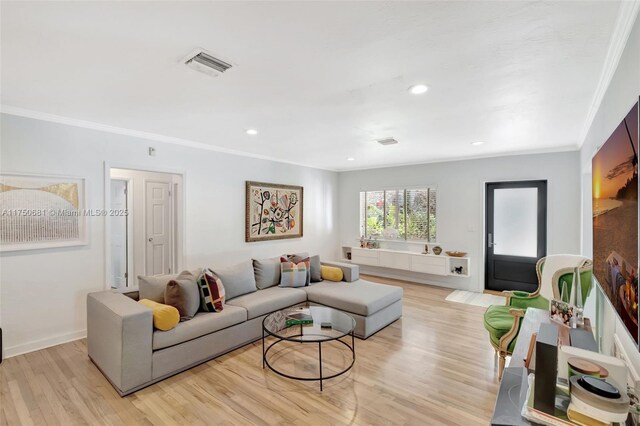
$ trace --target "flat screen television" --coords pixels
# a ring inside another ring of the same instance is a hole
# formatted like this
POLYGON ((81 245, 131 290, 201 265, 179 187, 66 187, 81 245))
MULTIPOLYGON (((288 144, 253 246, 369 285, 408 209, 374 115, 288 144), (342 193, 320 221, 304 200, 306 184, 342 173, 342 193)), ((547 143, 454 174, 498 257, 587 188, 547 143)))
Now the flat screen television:
POLYGON ((627 114, 592 159, 593 245, 593 272, 604 292, 637 345, 639 340, 638 315, 638 153, 638 103, 636 103, 627 114))

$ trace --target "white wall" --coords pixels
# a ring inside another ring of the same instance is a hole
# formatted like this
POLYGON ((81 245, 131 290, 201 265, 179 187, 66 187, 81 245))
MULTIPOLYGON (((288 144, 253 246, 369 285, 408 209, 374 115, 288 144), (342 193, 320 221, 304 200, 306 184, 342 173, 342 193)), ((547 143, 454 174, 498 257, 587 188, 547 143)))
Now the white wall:
MULTIPOLYGON (((606 92, 580 151, 580 165, 582 184, 581 221, 582 253, 587 257, 592 257, 592 179, 591 174, 592 158, 601 144, 603 144, 637 101, 640 94, 640 20, 637 20, 632 30, 611 82, 606 92)), ((604 318, 599 325, 603 331, 603 342, 605 350, 612 351, 612 336, 614 332, 618 335, 627 352, 632 358, 633 365, 640 373, 640 355, 633 341, 618 318, 612 307, 607 303, 604 310, 604 318)))
POLYGON ((471 278, 427 276, 421 277, 424 281, 461 289, 482 291, 484 284, 483 246, 484 212, 484 182, 499 181, 541 179, 548 180, 548 253, 578 253, 580 249, 579 207, 580 203, 579 154, 575 152, 513 156, 386 168, 340 173, 339 184, 340 192, 338 201, 341 244, 346 245, 356 245, 359 237, 359 191, 422 185, 436 185, 438 193, 437 206, 437 240, 444 249, 466 251, 471 259, 471 278))
MULTIPOLYGON (((337 258, 337 215, 338 173, 157 142, 93 130, 2 114, 1 119, 0 169, 4 171, 81 176, 87 179, 87 208, 104 208, 104 160, 114 167, 181 173, 184 177, 186 204, 184 257, 186 268, 224 265, 255 257, 272 256, 295 251, 308 251, 329 258, 337 258), (254 243, 244 243, 245 197, 245 180, 304 185, 304 238, 254 243), (155 157, 148 156, 148 146, 154 146, 158 152, 155 157)), ((83 247, 0 254, 0 321, 4 331, 5 355, 9 356, 81 337, 85 334, 86 322, 85 300, 87 292, 103 290, 105 281, 104 240, 104 218, 89 218, 89 244, 83 247)))

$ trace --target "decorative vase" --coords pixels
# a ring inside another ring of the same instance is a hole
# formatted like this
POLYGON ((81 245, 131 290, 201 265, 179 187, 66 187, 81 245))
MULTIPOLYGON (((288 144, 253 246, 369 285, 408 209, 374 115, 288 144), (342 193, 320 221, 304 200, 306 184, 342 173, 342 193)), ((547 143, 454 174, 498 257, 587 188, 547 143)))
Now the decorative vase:
POLYGON ((443 249, 439 246, 434 246, 432 250, 434 254, 439 255, 441 254, 442 250, 443 249))

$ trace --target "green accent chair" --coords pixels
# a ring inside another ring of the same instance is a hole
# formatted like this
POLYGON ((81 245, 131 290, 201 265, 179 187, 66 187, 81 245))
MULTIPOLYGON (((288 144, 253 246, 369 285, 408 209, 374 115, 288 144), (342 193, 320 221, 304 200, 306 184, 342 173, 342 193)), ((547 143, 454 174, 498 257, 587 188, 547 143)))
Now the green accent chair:
MULTIPOLYGON (((506 305, 491 305, 484 314, 484 325, 489 334, 490 343, 494 348, 499 359, 499 380, 501 380, 507 356, 511 356, 515 346, 523 317, 528 307, 549 310, 549 300, 541 295, 542 285, 542 273, 547 257, 537 260, 536 271, 538 279, 538 288, 532 293, 521 291, 504 291, 503 293, 506 298, 506 305)), ((562 289, 566 285, 566 300, 571 292, 573 283, 574 267, 560 269, 553 274, 552 282, 544 284, 552 286, 551 291, 545 291, 546 294, 552 294, 559 300, 562 289)), ((592 286, 592 261, 586 258, 580 270, 580 278, 582 294, 582 302, 583 306, 592 286)))

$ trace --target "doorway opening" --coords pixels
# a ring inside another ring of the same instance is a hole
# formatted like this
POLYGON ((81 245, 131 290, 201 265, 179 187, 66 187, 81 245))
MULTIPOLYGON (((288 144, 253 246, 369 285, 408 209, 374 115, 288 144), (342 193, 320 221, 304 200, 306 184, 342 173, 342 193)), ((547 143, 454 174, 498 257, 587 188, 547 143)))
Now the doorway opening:
POLYGON ((108 247, 107 261, 108 265, 108 286, 112 288, 123 288, 137 285, 134 277, 140 275, 154 275, 175 273, 182 265, 183 211, 183 180, 182 175, 129 169, 111 168, 109 172, 107 229, 108 247))

